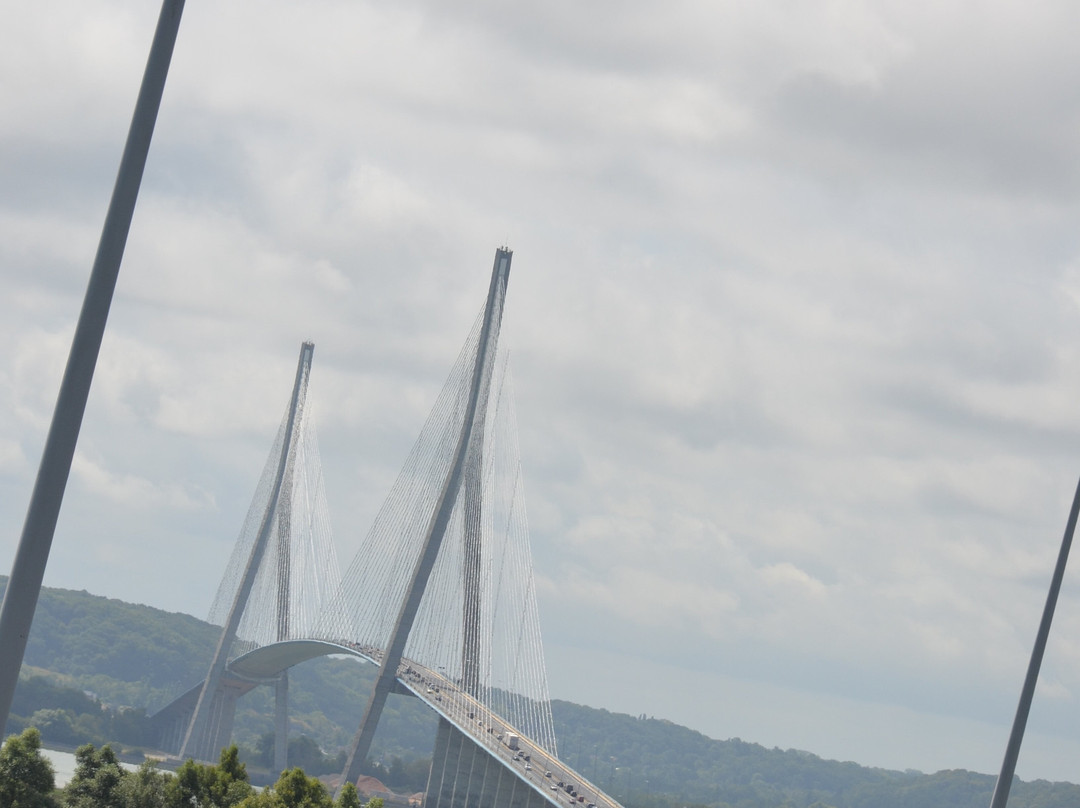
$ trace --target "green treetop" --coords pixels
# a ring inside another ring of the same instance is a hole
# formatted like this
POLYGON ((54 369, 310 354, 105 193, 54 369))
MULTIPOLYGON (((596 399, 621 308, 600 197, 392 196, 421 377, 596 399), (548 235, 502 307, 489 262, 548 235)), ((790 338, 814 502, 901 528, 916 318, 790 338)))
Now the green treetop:
POLYGON ((10 736, 0 750, 0 808, 53 808, 55 803, 51 796, 55 785, 54 772, 51 764, 41 753, 41 738, 37 729, 30 727, 17 736, 10 736))

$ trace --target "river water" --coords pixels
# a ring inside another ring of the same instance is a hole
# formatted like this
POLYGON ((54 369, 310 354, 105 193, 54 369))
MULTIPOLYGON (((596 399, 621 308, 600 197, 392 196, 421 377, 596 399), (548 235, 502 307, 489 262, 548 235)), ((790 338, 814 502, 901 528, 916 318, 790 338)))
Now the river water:
MULTIPOLYGON (((55 787, 62 787, 68 783, 73 776, 76 768, 76 759, 74 753, 43 748, 41 753, 52 763, 55 774, 55 787)), ((120 766, 129 771, 135 771, 139 766, 121 762, 120 766)))

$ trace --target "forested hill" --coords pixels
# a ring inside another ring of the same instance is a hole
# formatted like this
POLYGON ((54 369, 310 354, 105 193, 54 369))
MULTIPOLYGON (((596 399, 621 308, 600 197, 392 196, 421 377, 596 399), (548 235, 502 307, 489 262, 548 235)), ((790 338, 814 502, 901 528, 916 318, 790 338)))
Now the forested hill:
MULTIPOLYGON (((205 677, 221 629, 194 617, 72 590, 43 588, 35 614, 24 658, 24 665, 47 670, 70 678, 65 680, 104 696, 110 702, 146 708, 151 713, 205 677)), ((0 593, 6 589, 7 578, 0 576, 0 593)))
MULTIPOLYGON (((855 763, 825 760, 806 751, 771 749, 737 739, 715 740, 670 721, 619 714, 556 700, 553 704, 561 759, 625 804, 663 806, 717 805, 759 808, 985 808, 990 803, 995 777, 961 770, 943 771, 931 775, 864 767, 855 763)), ((1030 782, 1015 781, 1010 797, 1010 808, 1077 808, 1080 804, 1080 786, 1068 783, 1030 782)))
MULTIPOLYGON (((748 808, 986 808, 993 788, 993 777, 962 771, 945 771, 930 775, 883 770, 822 759, 805 751, 770 749, 737 739, 717 741, 666 720, 639 718, 555 700, 553 708, 561 758, 630 808, 649 806, 708 806, 748 808)), ((124 706, 154 711, 203 678, 220 629, 192 617, 69 590, 45 589, 42 593, 27 648, 24 671, 8 731, 18 731, 26 722, 51 723, 53 732, 67 732, 67 743, 128 740, 138 730, 124 706)), ((374 674, 373 667, 342 659, 320 659, 299 666, 290 673, 291 732, 330 758, 336 756, 354 732, 374 674)), ((376 752, 387 764, 399 757, 397 765, 430 755, 435 722, 416 699, 394 698, 380 727, 376 752)), ((238 741, 254 755, 272 727, 272 697, 268 688, 258 688, 240 701, 237 717, 238 741)), ((1017 781, 1012 790, 1010 808, 1075 808, 1080 805, 1080 785, 1017 781)), ((0 576, 0 594, 7 582, 0 576)))

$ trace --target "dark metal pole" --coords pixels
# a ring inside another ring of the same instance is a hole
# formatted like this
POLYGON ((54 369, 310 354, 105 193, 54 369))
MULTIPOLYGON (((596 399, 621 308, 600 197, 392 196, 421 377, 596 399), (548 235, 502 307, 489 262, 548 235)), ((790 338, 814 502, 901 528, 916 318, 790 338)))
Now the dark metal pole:
POLYGON ((150 51, 113 192, 73 340, 8 584, 0 611, 0 732, 6 724, 43 578, 119 270, 184 5, 184 0, 164 0, 150 51))
POLYGON ((1052 579, 1043 614, 1032 653, 1002 766, 989 808, 1005 808, 1007 802, 1024 733, 1062 581, 1080 509, 1080 483, 1078 483, 1052 579))

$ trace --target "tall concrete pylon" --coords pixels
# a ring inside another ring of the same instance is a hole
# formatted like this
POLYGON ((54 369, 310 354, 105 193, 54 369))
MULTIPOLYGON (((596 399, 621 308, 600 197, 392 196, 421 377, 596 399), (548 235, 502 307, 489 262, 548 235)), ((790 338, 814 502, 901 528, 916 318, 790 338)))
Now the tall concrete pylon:
MULTIPOLYGON (((297 445, 297 419, 304 409, 314 347, 313 343, 305 342, 301 348, 294 385, 286 418, 282 445, 268 500, 261 519, 256 539, 251 548, 239 585, 179 752, 181 758, 189 756, 204 760, 215 760, 222 744, 228 741, 226 728, 230 728, 236 697, 230 698, 222 686, 230 649, 233 644, 264 555, 271 540, 279 503, 293 475, 297 445)), ((287 678, 278 682, 275 701, 277 706, 275 762, 281 761, 284 769, 284 752, 287 742, 286 706, 287 678)), ((288 636, 288 608, 278 608, 277 613, 277 635, 280 640, 288 636)), ((277 542, 288 542, 288 519, 279 519, 277 523, 277 542)), ((280 583, 279 602, 288 603, 288 580, 280 583)))
MULTIPOLYGON (((483 428, 491 379, 492 361, 495 355, 513 251, 500 247, 496 252, 471 379, 469 394, 453 460, 430 518, 424 541, 380 665, 380 669, 345 764, 342 782, 355 782, 366 759, 386 700, 394 688, 398 671, 407 641, 464 481, 477 479, 478 475, 469 473, 470 464, 478 464, 482 452, 483 428)), ((464 573, 467 579, 471 570, 479 569, 479 489, 466 506, 466 522, 478 527, 474 530, 466 528, 468 556, 464 573)), ((475 602, 465 608, 465 636, 477 640, 476 621, 480 611, 475 602)), ((463 659, 466 682, 476 677, 474 661, 479 655, 466 644, 463 659)), ((478 586, 471 597, 478 597, 478 586)))

